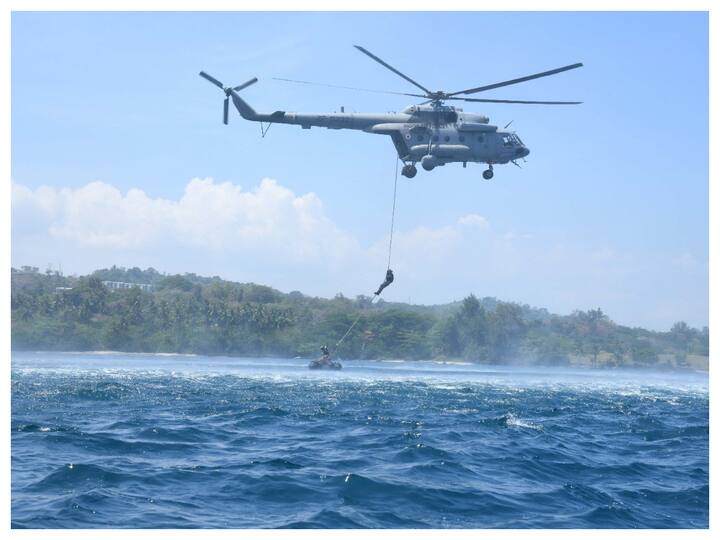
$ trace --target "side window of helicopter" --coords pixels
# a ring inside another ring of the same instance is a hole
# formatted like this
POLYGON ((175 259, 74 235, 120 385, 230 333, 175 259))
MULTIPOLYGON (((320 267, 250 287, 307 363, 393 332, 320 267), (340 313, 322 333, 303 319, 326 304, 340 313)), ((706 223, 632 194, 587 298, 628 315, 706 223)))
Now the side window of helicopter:
POLYGON ((444 138, 444 140, 445 142, 449 142, 450 140, 450 136, 446 135, 444 138))
POLYGON ((504 146, 508 147, 512 146, 512 145, 511 137, 507 135, 504 136, 503 137, 503 142, 504 146))
POLYGON ((424 138, 422 135, 418 135, 417 134, 416 139, 418 142, 422 142, 424 138))
POLYGON ((482 134, 477 137, 477 141, 480 143, 483 143, 484 141, 484 137, 482 134))
POLYGON ((458 138, 460 142, 464 142, 465 140, 465 139, 464 135, 459 135, 459 138, 458 138))

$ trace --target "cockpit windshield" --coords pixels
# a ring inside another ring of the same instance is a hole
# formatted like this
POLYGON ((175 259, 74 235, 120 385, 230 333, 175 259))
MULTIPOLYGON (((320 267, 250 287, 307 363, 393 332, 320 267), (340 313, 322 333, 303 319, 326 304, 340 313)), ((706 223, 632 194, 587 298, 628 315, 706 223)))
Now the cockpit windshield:
POLYGON ((519 137, 516 134, 512 133, 511 134, 507 134, 503 136, 503 142, 504 146, 510 147, 515 146, 523 146, 523 144, 519 137))

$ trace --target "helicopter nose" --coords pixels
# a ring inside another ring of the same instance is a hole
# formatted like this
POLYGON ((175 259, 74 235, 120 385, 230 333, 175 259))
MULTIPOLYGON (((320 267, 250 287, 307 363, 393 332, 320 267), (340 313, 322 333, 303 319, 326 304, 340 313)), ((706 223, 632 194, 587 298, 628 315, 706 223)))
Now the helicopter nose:
POLYGON ((530 154, 530 150, 526 147, 524 146, 516 149, 516 153, 518 157, 523 158, 530 154))

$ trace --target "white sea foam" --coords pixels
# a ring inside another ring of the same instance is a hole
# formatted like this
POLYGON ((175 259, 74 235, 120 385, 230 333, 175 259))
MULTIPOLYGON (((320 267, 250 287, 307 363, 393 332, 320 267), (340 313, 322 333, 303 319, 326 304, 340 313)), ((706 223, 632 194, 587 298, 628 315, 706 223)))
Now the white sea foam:
POLYGON ((506 420, 506 425, 510 427, 515 427, 526 428, 540 431, 543 430, 543 426, 540 424, 535 424, 525 420, 518 418, 511 413, 509 413, 505 416, 506 420))
POLYGON ((429 387, 452 392, 468 389, 479 391, 488 386, 504 389, 506 393, 514 396, 527 391, 608 393, 628 398, 670 400, 674 394, 707 396, 708 380, 706 373, 660 372, 649 370, 607 370, 497 366, 472 364, 465 362, 432 362, 347 360, 343 370, 335 372, 310 372, 305 361, 279 358, 239 358, 160 354, 156 355, 118 353, 114 351, 102 351, 93 353, 12 353, 12 374, 16 375, 36 373, 45 374, 76 375, 86 377, 113 377, 124 379, 168 376, 204 381, 217 377, 226 377, 259 380, 282 384, 310 380, 325 384, 341 384, 347 382, 369 385, 393 383, 423 384, 429 387))
POLYGON ((105 356, 121 356, 144 357, 198 357, 198 355, 193 353, 184 353, 162 352, 155 353, 133 352, 127 352, 108 350, 100 350, 96 351, 70 351, 62 353, 52 353, 55 354, 80 355, 105 356))

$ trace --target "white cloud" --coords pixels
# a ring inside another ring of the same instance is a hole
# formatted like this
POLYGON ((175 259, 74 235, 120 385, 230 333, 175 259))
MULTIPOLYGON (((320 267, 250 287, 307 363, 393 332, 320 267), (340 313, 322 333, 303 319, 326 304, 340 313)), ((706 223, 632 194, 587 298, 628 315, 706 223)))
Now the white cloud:
POLYGON ((19 184, 13 184, 13 232, 16 237, 32 230, 37 231, 44 228, 50 237, 90 248, 122 250, 135 249, 150 249, 170 243, 187 247, 198 247, 204 250, 241 251, 248 248, 259 248, 298 260, 327 255, 338 249, 345 250, 355 242, 324 216, 321 200, 313 193, 298 196, 272 179, 264 179, 254 191, 246 191, 230 182, 216 183, 210 178, 189 181, 182 197, 177 201, 150 198, 140 189, 131 189, 124 196, 116 187, 100 182, 93 182, 77 189, 58 189, 43 187, 33 191, 19 184))
POLYGON ((251 191, 230 182, 219 183, 210 178, 189 180, 181 197, 176 200, 149 197, 142 189, 131 189, 125 193, 106 183, 94 182, 75 189, 33 188, 14 183, 12 187, 12 264, 58 265, 84 272, 113 264, 125 266, 150 266, 169 272, 192 272, 270 284, 287 290, 298 289, 314 294, 331 295, 343 289, 342 276, 357 276, 363 265, 378 259, 368 258, 353 236, 337 227, 325 214, 321 200, 312 192, 298 195, 271 179, 264 179, 251 191))
POLYGON ((163 199, 151 199, 141 190, 131 188, 125 196, 115 187, 99 182, 93 182, 76 190, 62 189, 57 196, 57 212, 49 228, 50 236, 67 239, 88 247, 124 249, 149 247, 161 240, 173 211, 173 204, 163 199))
POLYGON ((472 226, 476 226, 485 229, 489 228, 489 224, 488 220, 484 217, 477 214, 468 214, 463 216, 458 219, 458 223, 461 225, 472 226))

